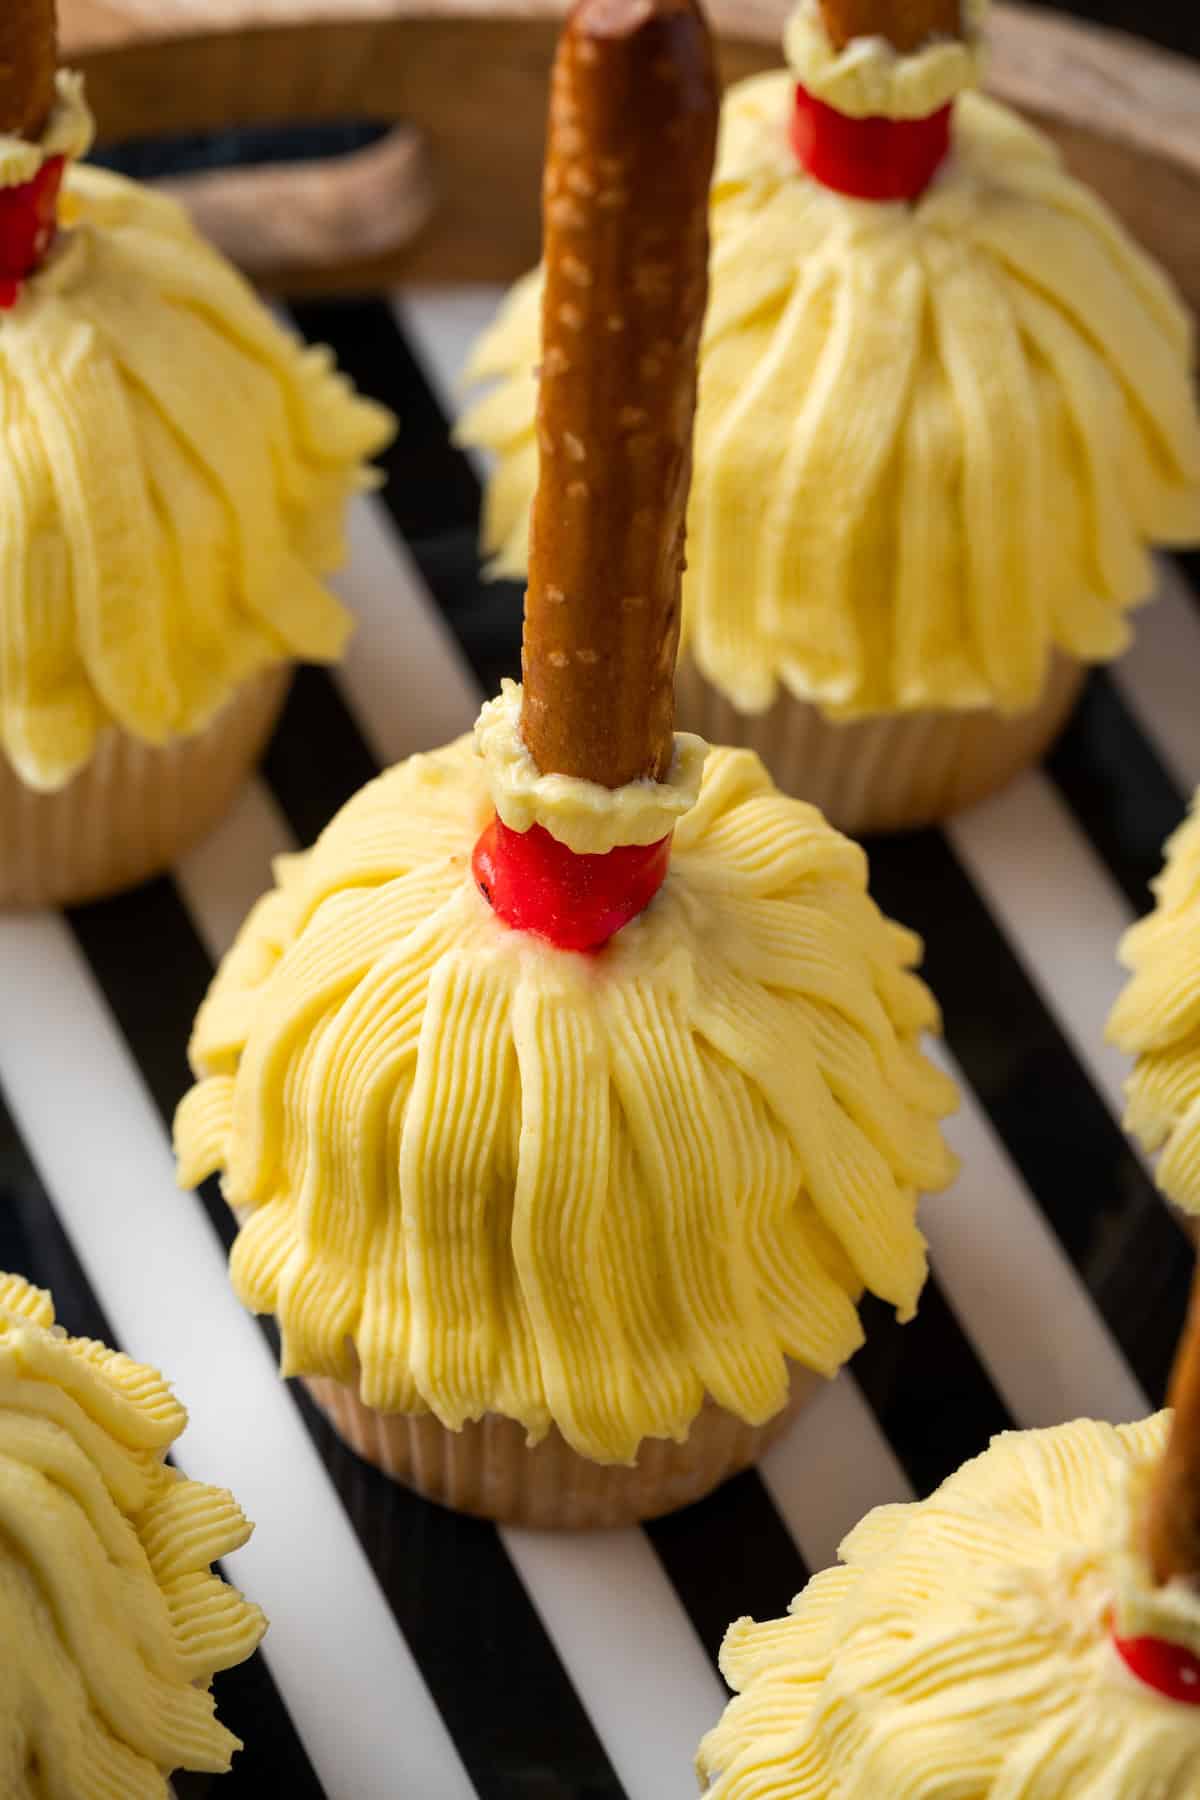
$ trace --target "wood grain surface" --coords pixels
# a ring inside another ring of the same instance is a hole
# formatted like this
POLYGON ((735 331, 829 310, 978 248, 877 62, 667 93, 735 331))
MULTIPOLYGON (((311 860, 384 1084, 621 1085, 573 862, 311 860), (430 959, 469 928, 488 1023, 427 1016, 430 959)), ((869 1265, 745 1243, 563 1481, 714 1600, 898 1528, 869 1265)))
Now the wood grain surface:
MULTIPOLYGON (((566 0, 59 0, 64 56, 87 70, 102 133, 108 140, 240 124, 353 117, 417 126, 428 155, 394 158, 383 172, 355 170, 354 206, 374 224, 369 238, 290 220, 286 247, 269 219, 244 219, 237 234, 259 273, 280 276, 291 287, 352 286, 405 274, 417 280, 509 280, 538 257, 538 200, 549 67, 566 0), (394 213, 394 234, 379 226, 394 213)), ((1077 172, 1103 193, 1200 308, 1200 71, 1183 59, 1129 36, 1027 8, 999 5, 993 13, 988 88, 1051 130, 1077 172)), ((726 82, 780 64, 779 36, 792 0, 710 0, 726 82)), ((305 175, 323 189, 312 215, 338 213, 341 171, 334 165, 305 175)))

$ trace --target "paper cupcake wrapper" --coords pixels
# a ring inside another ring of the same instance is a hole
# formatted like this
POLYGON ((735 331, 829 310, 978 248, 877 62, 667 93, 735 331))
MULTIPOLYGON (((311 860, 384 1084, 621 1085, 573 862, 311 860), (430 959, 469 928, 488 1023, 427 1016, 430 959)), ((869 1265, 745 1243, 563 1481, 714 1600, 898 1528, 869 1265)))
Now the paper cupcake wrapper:
POLYGON ((62 790, 48 795, 27 787, 0 753, 0 907, 70 905, 116 893, 158 874, 219 823, 259 757, 279 715, 291 678, 290 666, 280 664, 243 683, 207 730, 156 748, 115 729, 104 734, 90 763, 62 790))
POLYGON ((934 825, 996 791, 1043 756, 1065 724, 1079 696, 1087 672, 1075 660, 1056 655, 1039 704, 1025 713, 1010 717, 991 710, 917 712, 842 723, 831 722, 812 705, 785 694, 763 715, 743 714, 701 675, 688 656, 681 657, 677 684, 679 726, 717 744, 746 746, 758 753, 781 788, 816 805, 835 828, 854 836, 934 825))
POLYGON ((823 1378, 793 1364, 788 1406, 758 1429, 709 1401, 699 1413, 684 1444, 647 1439, 634 1467, 599 1465, 574 1452, 555 1429, 538 1446, 528 1447, 523 1427, 496 1414, 453 1433, 430 1415, 381 1414, 364 1405, 354 1388, 326 1378, 307 1378, 305 1384, 325 1416, 350 1447, 389 1476, 429 1499, 456 1510, 502 1523, 554 1530, 613 1528, 651 1519, 694 1503, 754 1463, 781 1436, 823 1378))

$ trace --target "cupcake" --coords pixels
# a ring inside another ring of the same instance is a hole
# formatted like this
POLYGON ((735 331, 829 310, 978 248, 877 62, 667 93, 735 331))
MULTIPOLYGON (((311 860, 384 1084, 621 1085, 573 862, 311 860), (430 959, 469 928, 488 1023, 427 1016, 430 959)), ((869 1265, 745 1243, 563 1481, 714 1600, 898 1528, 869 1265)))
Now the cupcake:
POLYGON ((0 385, 6 448, 0 547, 0 905, 74 902, 109 892, 158 872, 220 819, 271 731, 294 658, 328 662, 340 656, 350 621, 321 576, 341 558, 344 502, 371 479, 363 464, 391 435, 389 415, 354 396, 324 350, 306 350, 278 325, 236 273, 197 236, 175 203, 116 176, 77 164, 93 133, 79 77, 55 72, 53 0, 7 0, 0 39, 0 385))
POLYGON ((815 1577, 780 1621, 735 1623, 724 1642, 721 1665, 737 1696, 699 1749, 698 1770, 712 1800, 934 1800, 1181 1800, 1200 1791, 1200 1314, 1196 1305, 1175 1378, 1175 1412, 1123 1427, 1083 1421, 1048 1430, 1004 1434, 921 1503, 877 1508, 843 1542, 838 1566, 815 1577))
MULTIPOLYGON (((711 738, 755 747, 787 790, 815 801, 840 829, 855 832, 928 824, 995 789, 1043 752, 1068 716, 1086 665, 1115 657, 1129 640, 1128 610, 1152 590, 1151 544, 1200 542, 1200 426, 1194 402, 1191 323, 1173 289, 1039 132, 977 92, 984 0, 931 0, 905 7, 874 0, 802 0, 786 32, 791 70, 746 81, 727 94, 712 204, 712 291, 703 349, 679 698, 681 722, 711 738)), ((517 287, 474 355, 473 379, 500 378, 461 422, 460 439, 495 453, 482 531, 496 574, 523 570, 538 457, 535 429, 541 272, 517 287)))
POLYGON ((1109 1040, 1137 1059, 1127 1087, 1127 1126, 1149 1154, 1158 1155, 1157 1178, 1168 1198, 1194 1219, 1200 1214, 1200 796, 1191 813, 1168 844, 1166 866, 1155 884, 1156 909, 1127 932, 1120 948, 1121 961, 1133 974, 1111 1015, 1109 1040))
POLYGON ((549 453, 536 500, 523 677, 484 708, 475 737, 397 765, 354 798, 306 855, 286 858, 215 979, 190 1045, 197 1084, 180 1107, 175 1136, 185 1185, 218 1173, 242 1224, 230 1260, 237 1294, 279 1324, 284 1374, 303 1376, 346 1439, 363 1455, 432 1498, 490 1517, 544 1526, 609 1525, 658 1514, 698 1497, 755 1459, 819 1378, 832 1376, 862 1340, 856 1301, 867 1288, 910 1317, 927 1271, 915 1202, 954 1174, 939 1122, 956 1095, 919 1047, 938 1010, 914 971, 921 946, 871 903, 863 852, 773 785, 757 756, 673 733, 673 683, 697 349, 705 299, 706 207, 717 107, 710 42, 695 0, 581 0, 568 20, 555 68, 546 199, 548 336, 540 424, 549 453))
POLYGON ((266 1629, 262 1614, 209 1568, 212 1562, 242 1546, 251 1530, 230 1494, 186 1479, 165 1461, 186 1423, 186 1415, 158 1373, 92 1341, 72 1338, 55 1325, 52 1300, 18 1277, 0 1273, 0 1792, 16 1800, 52 1795, 81 1800, 161 1800, 174 1770, 226 1773, 240 1744, 216 1719, 212 1677, 250 1657, 266 1629))

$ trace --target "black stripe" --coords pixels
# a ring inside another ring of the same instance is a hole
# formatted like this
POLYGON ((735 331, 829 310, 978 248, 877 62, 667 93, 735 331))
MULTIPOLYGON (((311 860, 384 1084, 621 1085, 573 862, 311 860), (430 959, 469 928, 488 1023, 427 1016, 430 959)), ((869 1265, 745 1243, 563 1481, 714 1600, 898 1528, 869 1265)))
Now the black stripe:
MULTIPOLYGON (((622 1790, 610 1761, 493 1527, 455 1518, 395 1486, 345 1450, 295 1383, 288 1387, 340 1491, 347 1513, 481 1800, 620 1800, 622 1790)), ((206 952, 172 882, 163 879, 134 893, 70 913, 69 923, 167 1125, 188 1081, 181 1049, 212 972, 206 952), (149 941, 155 948, 156 980, 146 985, 128 946, 149 941)), ((232 1221, 212 1182, 202 1196, 215 1230, 228 1246, 232 1221)), ((290 729, 306 734, 308 700, 328 679, 302 685, 290 729)), ((277 1354, 274 1329, 264 1321, 265 1332, 277 1354)), ((304 803, 293 793, 288 813, 304 803)))
POLYGON ((1185 798, 1134 721, 1109 673, 1093 672, 1078 710, 1045 763, 1065 802, 1136 912, 1142 915, 1153 903, 1149 884, 1161 870, 1164 841, 1179 824, 1185 809, 1185 798))
POLYGON ((751 1469, 695 1505, 646 1525, 645 1531, 714 1664, 730 1622, 746 1614, 759 1620, 779 1617, 808 1580, 808 1571, 758 1474, 751 1469))
MULTIPOLYGON (((59 1220, 0 1090, 0 1269, 19 1274, 53 1294, 58 1321, 74 1335, 90 1337, 119 1348, 117 1338, 59 1220)), ((229 1800, 257 1800, 274 1791, 303 1800, 322 1800, 323 1791, 261 1652, 247 1662, 218 1676, 214 1685, 221 1720, 244 1744, 229 1776, 219 1779, 210 1775, 178 1773, 172 1783, 179 1800, 195 1800, 218 1792, 229 1800)))
POLYGON ((928 832, 874 843, 871 850, 872 887, 883 909, 920 932, 926 943, 925 973, 942 1004, 947 1040, 968 1080, 1135 1372, 1152 1398, 1163 1395, 1176 1341, 1186 1313, 1190 1259, 1184 1239, 1028 975, 1021 960, 942 835, 928 832))

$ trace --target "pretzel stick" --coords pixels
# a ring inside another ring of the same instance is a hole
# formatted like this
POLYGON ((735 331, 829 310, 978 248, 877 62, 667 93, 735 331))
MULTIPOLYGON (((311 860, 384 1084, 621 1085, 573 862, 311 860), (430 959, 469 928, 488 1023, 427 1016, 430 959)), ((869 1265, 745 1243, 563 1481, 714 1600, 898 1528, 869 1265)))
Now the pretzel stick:
POLYGON ((0 134, 20 136, 33 142, 40 137, 54 103, 57 54, 57 38, 54 0, 0 0, 0 134))
POLYGON ((1154 1478, 1144 1520, 1145 1545, 1154 1578, 1162 1585, 1179 1576, 1200 1581, 1200 1275, 1194 1282, 1188 1318, 1172 1371, 1169 1400, 1175 1412, 1167 1448, 1154 1478))
POLYGON ((540 771, 582 777, 613 788, 642 777, 664 778, 673 756, 674 691, 699 342, 707 299, 708 205, 719 105, 711 41, 696 0, 579 0, 564 29, 554 70, 543 200, 545 283, 539 429, 541 474, 534 504, 525 620, 523 737, 540 771))
POLYGON ((899 53, 910 53, 934 37, 959 37, 963 35, 962 0, 819 0, 825 29, 835 49, 840 50, 854 38, 876 36, 885 37, 899 53))

